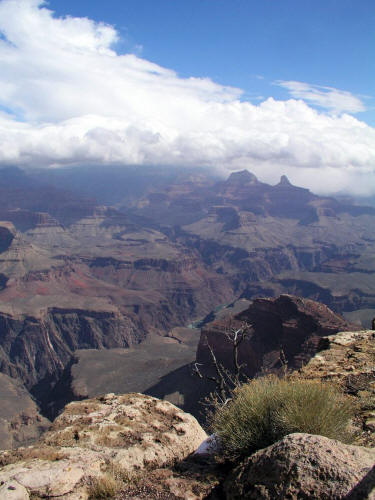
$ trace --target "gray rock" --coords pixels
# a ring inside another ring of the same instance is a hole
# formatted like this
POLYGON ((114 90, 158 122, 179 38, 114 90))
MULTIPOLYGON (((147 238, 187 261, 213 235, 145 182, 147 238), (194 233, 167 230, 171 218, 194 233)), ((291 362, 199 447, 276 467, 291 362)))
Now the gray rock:
POLYGON ((346 445, 324 437, 299 433, 286 436, 278 442, 250 456, 239 466, 232 473, 225 482, 224 489, 228 500, 258 500, 308 499, 331 500, 347 499, 354 500, 375 499, 375 475, 373 471, 375 464, 375 450, 357 446, 346 445))

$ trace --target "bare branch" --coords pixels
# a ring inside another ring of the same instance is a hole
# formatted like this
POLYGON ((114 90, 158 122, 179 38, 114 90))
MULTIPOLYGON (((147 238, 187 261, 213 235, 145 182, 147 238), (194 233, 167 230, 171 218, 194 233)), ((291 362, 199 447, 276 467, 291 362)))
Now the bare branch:
POLYGON ((231 395, 234 389, 240 385, 246 378, 241 373, 246 364, 245 363, 239 364, 239 347, 243 341, 247 338, 252 327, 253 326, 245 322, 238 328, 234 328, 230 327, 229 330, 222 332, 225 336, 232 346, 233 364, 235 370, 231 371, 226 368, 217 360, 214 350, 207 339, 207 348, 210 354, 212 365, 216 373, 216 376, 210 375, 203 375, 199 368, 199 364, 195 362, 193 372, 201 379, 205 378, 215 383, 216 387, 216 393, 215 397, 224 405, 228 403, 231 399, 231 395))
POLYGON ((199 365, 202 365, 197 363, 194 363, 193 373, 197 375, 199 378, 203 379, 203 376, 199 369, 199 365))

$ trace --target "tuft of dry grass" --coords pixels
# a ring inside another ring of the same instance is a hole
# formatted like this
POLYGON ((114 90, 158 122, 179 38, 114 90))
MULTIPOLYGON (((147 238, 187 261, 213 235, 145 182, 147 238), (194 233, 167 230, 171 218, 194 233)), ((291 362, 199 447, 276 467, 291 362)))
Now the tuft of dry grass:
POLYGON ((101 404, 95 401, 89 401, 84 403, 82 402, 77 402, 75 401, 65 406, 64 411, 64 415, 72 416, 75 415, 87 415, 97 411, 101 408, 101 404))
POLYGON ((88 490, 88 500, 100 500, 114 498, 122 491, 128 488, 137 488, 137 486, 141 480, 139 473, 129 471, 114 462, 110 461, 105 466, 103 475, 92 480, 88 490))
POLYGON ((89 487, 88 492, 88 500, 101 500, 114 498, 121 489, 121 482, 112 474, 108 472, 98 478, 93 479, 93 480, 89 487))
POLYGON ((353 436, 349 426, 355 412, 355 407, 351 398, 347 396, 335 385, 317 380, 309 380, 301 378, 279 378, 273 375, 255 379, 235 389, 233 398, 230 402, 223 406, 218 405, 212 419, 212 429, 220 436, 224 454, 228 459, 234 459, 251 454, 257 450, 269 446, 289 433, 300 432, 321 435, 347 443, 352 442, 353 436))
POLYGON ((115 478, 117 482, 128 484, 137 484, 141 479, 139 474, 135 471, 130 471, 122 467, 117 463, 110 461, 106 467, 106 473, 110 475, 115 478))
POLYGON ((7 465, 26 460, 31 459, 36 459, 52 461, 63 460, 67 455, 53 447, 45 446, 40 447, 21 448, 5 452, 0 456, 0 467, 3 467, 7 465))

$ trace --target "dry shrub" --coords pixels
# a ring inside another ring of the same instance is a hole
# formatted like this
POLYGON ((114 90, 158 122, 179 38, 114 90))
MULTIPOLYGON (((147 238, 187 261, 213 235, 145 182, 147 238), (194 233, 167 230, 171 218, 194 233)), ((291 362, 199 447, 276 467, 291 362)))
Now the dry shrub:
POLYGON ((4 466, 18 462, 32 459, 36 459, 52 461, 57 461, 66 458, 67 455, 55 448, 46 446, 41 446, 39 447, 20 448, 18 449, 4 452, 0 457, 0 467, 4 467, 4 466))
POLYGON ((119 491, 121 487, 121 483, 117 480, 115 476, 109 473, 107 473, 97 478, 93 479, 92 483, 89 487, 88 492, 88 500, 95 500, 110 499, 115 497, 119 491))
POLYGON ((321 435, 347 443, 353 441, 353 436, 349 429, 350 422, 354 415, 354 404, 351 398, 343 394, 337 386, 319 381, 300 378, 278 378, 274 376, 268 376, 255 379, 235 389, 232 400, 224 406, 217 406, 212 419, 212 428, 220 437, 224 455, 231 460, 248 455, 277 441, 287 434, 298 432, 321 435))
POLYGON ((141 478, 140 474, 135 471, 130 471, 126 469, 117 463, 110 461, 106 467, 106 473, 110 475, 115 478, 118 482, 122 483, 131 484, 137 484, 141 478))
POLYGON ((93 479, 88 491, 89 496, 89 500, 99 500, 113 498, 126 488, 136 488, 141 480, 141 476, 136 471, 130 471, 111 461, 106 464, 104 474, 98 478, 93 479))

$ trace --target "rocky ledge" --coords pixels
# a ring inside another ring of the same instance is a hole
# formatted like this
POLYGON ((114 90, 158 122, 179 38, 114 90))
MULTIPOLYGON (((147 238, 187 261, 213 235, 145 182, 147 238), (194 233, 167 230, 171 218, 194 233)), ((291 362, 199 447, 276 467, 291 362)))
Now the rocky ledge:
POLYGON ((0 499, 5 500, 27 500, 31 498, 54 498, 72 500, 95 498, 94 490, 104 483, 109 487, 121 477, 122 490, 128 490, 129 494, 137 492, 136 498, 204 498, 209 483, 175 476, 166 466, 184 459, 195 450, 207 436, 194 417, 180 410, 171 403, 147 396, 133 393, 120 396, 110 394, 97 398, 70 403, 36 445, 0 453, 0 499), (196 492, 201 491, 201 495, 192 492, 192 487, 196 492))
POLYGON ((344 332, 324 337, 320 341, 317 354, 298 373, 304 377, 312 379, 330 380, 339 383, 345 392, 353 396, 357 404, 357 418, 355 423, 360 434, 358 438, 359 443, 375 447, 375 331, 371 330, 344 332))
POLYGON ((235 464, 224 463, 219 454, 214 460, 212 456, 194 453, 198 448, 208 450, 202 443, 207 437, 195 418, 166 401, 135 393, 120 395, 111 394, 68 404, 49 430, 44 433, 37 444, 0 453, 0 499, 5 500, 34 500, 44 498, 67 500, 93 500, 101 498, 144 500, 148 499, 177 500, 297 499, 350 500, 375 499, 375 451, 374 442, 375 396, 375 331, 356 331, 340 333, 321 338, 318 353, 293 376, 337 381, 358 403, 355 424, 358 429, 355 445, 349 445, 320 436, 298 433, 285 436, 279 441, 235 464))

